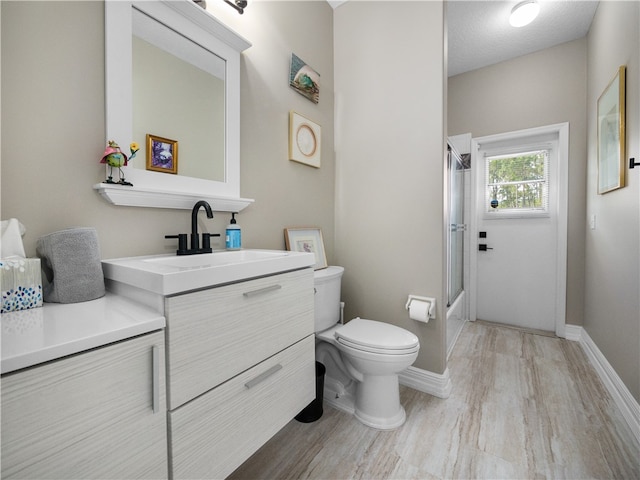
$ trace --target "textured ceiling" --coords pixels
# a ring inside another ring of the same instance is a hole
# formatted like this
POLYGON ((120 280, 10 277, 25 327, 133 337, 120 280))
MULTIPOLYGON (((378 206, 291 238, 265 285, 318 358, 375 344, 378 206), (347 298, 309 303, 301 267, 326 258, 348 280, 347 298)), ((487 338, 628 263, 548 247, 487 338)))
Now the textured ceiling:
MULTIPOLYGON (((516 28, 510 26, 508 20, 512 8, 523 0, 504 0, 498 1, 476 0, 451 0, 445 2, 447 7, 448 37, 448 75, 452 76, 511 59, 585 36, 588 32, 598 4, 597 0, 538 0, 541 6, 539 15, 532 23, 524 27, 516 28)), ((334 9, 348 0, 327 0, 334 9)))
POLYGON ((556 0, 539 0, 540 12, 537 18, 529 25, 519 28, 511 27, 508 21, 511 10, 521 0, 509 1, 487 1, 483 0, 469 1, 454 0, 447 2, 448 40, 449 55, 448 62, 448 76, 455 75, 487 66, 583 37, 587 34, 594 16, 598 1, 556 0))

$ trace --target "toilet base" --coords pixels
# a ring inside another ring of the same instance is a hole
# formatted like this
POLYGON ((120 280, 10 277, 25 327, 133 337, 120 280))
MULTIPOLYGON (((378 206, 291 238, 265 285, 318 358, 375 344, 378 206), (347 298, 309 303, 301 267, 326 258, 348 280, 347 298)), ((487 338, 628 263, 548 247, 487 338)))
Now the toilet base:
POLYGON ((343 384, 339 381, 325 376, 324 395, 324 403, 331 407, 351 415, 355 414, 355 385, 351 384, 351 388, 345 388, 343 384))
POLYGON ((397 428, 404 424, 406 417, 406 413, 400 402, 398 376, 394 374, 381 376, 375 375, 365 375, 363 381, 357 383, 356 388, 355 416, 364 424, 374 428, 386 430, 397 428))
MULTIPOLYGON (((356 369, 351 362, 345 361, 344 356, 332 342, 334 328, 316 335, 316 360, 326 366, 326 372, 324 384, 324 402, 337 409, 353 415, 362 423, 370 427, 383 430, 389 430, 397 428, 404 424, 406 417, 405 409, 400 404, 398 373, 388 373, 375 375, 361 373, 365 368, 356 369)), ((351 361, 359 361, 353 357, 351 361)))
POLYGON ((403 407, 401 405, 400 408, 392 417, 383 418, 370 416, 361 411, 357 411, 353 414, 360 422, 370 427, 382 430, 390 430, 395 429, 403 425, 406 419, 406 413, 403 407))
POLYGON ((324 402, 329 406, 346 413, 354 415, 357 420, 367 426, 382 430, 389 430, 397 428, 403 425, 406 419, 406 413, 399 400, 399 389, 397 375, 381 377, 366 377, 364 382, 352 382, 346 387, 339 381, 329 377, 325 377, 324 394, 324 402), (368 389, 372 393, 367 393, 368 389))

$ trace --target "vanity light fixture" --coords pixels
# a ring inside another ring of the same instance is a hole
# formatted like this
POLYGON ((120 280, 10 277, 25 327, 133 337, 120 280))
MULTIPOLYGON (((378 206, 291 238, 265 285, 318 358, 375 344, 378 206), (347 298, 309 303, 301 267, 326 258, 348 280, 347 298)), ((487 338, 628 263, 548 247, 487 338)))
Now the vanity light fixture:
POLYGON ((244 12, 244 8, 246 8, 248 3, 247 0, 223 0, 239 12, 239 14, 243 14, 244 12))
POLYGON ((522 27, 532 22, 537 16, 540 10, 540 7, 536 0, 527 0, 516 5, 512 10, 509 20, 510 24, 514 27, 522 27))
MULTIPOLYGON (((239 12, 239 14, 243 14, 246 7, 248 3, 247 0, 224 0, 224 2, 231 6, 239 12)), ((206 0, 194 0, 192 1, 201 7, 206 10, 206 0)))

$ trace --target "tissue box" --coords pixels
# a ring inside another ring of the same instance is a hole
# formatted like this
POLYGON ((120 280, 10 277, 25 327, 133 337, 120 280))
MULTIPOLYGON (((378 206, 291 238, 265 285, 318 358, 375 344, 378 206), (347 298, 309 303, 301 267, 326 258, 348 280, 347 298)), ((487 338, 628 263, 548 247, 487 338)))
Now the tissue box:
POLYGON ((2 294, 2 300, 1 313, 28 309, 42 306, 43 299, 41 265, 39 258, 22 258, 15 257, 11 258, 0 259, 0 287, 2 294))

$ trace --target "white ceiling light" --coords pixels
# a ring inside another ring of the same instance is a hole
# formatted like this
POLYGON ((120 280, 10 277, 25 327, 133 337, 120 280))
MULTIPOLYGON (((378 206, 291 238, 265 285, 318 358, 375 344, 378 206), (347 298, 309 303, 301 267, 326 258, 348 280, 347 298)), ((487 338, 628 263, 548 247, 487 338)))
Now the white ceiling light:
POLYGON ((527 0, 516 5, 512 10, 509 21, 513 27, 522 27, 532 22, 538 15, 540 7, 536 0, 527 0))

